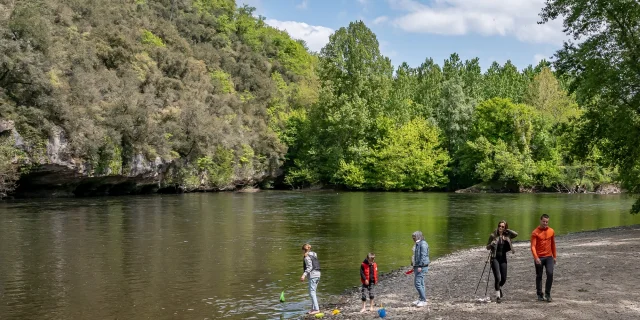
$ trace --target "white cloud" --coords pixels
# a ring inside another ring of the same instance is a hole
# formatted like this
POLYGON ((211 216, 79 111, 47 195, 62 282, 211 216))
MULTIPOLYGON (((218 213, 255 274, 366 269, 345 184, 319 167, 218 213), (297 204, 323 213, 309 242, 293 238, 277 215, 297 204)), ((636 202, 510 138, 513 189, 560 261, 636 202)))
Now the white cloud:
POLYGON ((378 16, 380 17, 375 18, 373 22, 373 24, 380 24, 385 22, 388 21, 388 17, 386 16, 378 16))
POLYGON ((281 21, 272 19, 268 19, 264 21, 271 26, 287 32, 292 38, 304 40, 310 50, 318 52, 328 43, 329 37, 334 31, 333 29, 322 26, 313 26, 302 22, 292 21, 281 21))
POLYGON ((416 1, 410 0, 388 0, 390 7, 395 10, 414 11, 420 10, 421 9, 425 7, 424 5, 416 1))
POLYGON ((495 35, 516 37, 519 41, 534 43, 546 43, 558 45, 568 38, 564 35, 561 21, 557 20, 538 26, 539 14, 545 0, 434 0, 432 5, 426 5, 414 0, 388 0, 392 9, 407 12, 403 16, 396 18, 391 22, 397 27, 409 32, 449 35, 464 35, 473 33, 486 36, 495 35))
POLYGON ((296 6, 296 8, 301 9, 307 9, 308 5, 308 0, 302 0, 302 2, 296 6))

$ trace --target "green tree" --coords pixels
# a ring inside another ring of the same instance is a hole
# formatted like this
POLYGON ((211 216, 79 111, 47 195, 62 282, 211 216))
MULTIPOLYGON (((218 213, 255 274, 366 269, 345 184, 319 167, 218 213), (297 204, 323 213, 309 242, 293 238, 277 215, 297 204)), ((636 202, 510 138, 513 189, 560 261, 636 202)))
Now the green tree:
POLYGON ((392 129, 386 137, 380 141, 371 159, 372 172, 369 184, 375 189, 394 190, 422 190, 446 185, 448 178, 445 173, 449 160, 449 155, 440 145, 439 130, 427 121, 417 118, 396 129, 392 129))
POLYGON ((579 115, 578 105, 569 97, 567 92, 561 88, 558 81, 549 68, 545 67, 536 75, 535 75, 526 92, 525 102, 535 108, 551 122, 555 123, 560 122, 566 122, 571 118, 579 115))
POLYGON ((478 58, 473 59, 465 61, 464 66, 461 77, 464 83, 464 91, 470 102, 474 104, 474 106, 482 100, 482 96, 483 78, 478 58))
POLYGON ((445 145, 450 154, 454 154, 466 139, 466 135, 470 125, 473 112, 473 104, 469 100, 464 91, 462 79, 458 77, 454 77, 443 82, 440 101, 435 110, 434 115, 436 121, 444 134, 445 145))
POLYGON ((16 188, 16 182, 19 178, 20 158, 24 156, 22 152, 21 152, 13 146, 15 140, 10 136, 11 132, 3 132, 0 136, 0 199, 5 197, 16 188))
POLYGON ((372 109, 378 108, 386 101, 393 72, 391 61, 380 53, 378 40, 373 32, 361 21, 351 22, 347 28, 341 28, 331 35, 328 43, 320 52, 319 76, 326 88, 330 84, 334 96, 338 97, 344 95, 351 97, 360 97, 372 105, 372 109))
POLYGON ((424 61, 417 69, 417 77, 416 100, 418 107, 419 105, 423 109, 417 110, 417 115, 425 119, 429 119, 433 118, 435 110, 440 101, 443 78, 443 74, 441 68, 430 58, 424 61))
POLYGON ((483 81, 484 89, 484 99, 499 98, 506 98, 510 99, 515 103, 519 103, 523 102, 524 92, 528 85, 526 77, 517 70, 516 66, 511 63, 511 61, 507 61, 502 67, 496 62, 492 63, 492 64, 485 73, 483 81))
POLYGON ((521 186, 531 187, 534 183, 535 163, 532 157, 531 144, 534 131, 535 111, 527 105, 511 103, 509 99, 494 98, 479 104, 476 108, 467 144, 461 152, 461 165, 465 171, 481 181, 488 182, 493 181, 514 182, 521 186))
POLYGON ((393 81, 390 93, 390 98, 386 108, 385 116, 394 119, 399 123, 406 123, 413 117, 419 114, 424 108, 423 106, 417 104, 416 99, 416 90, 418 87, 418 82, 417 71, 406 63, 402 63, 396 71, 396 75, 393 81))
POLYGON ((392 80, 392 68, 390 60, 382 55, 379 50, 379 45, 375 35, 362 21, 350 23, 347 28, 341 28, 331 35, 328 44, 321 50, 319 65, 319 77, 322 84, 318 105, 311 115, 314 131, 318 138, 313 154, 318 155, 319 167, 325 179, 331 177, 341 180, 333 174, 342 160, 348 164, 353 162, 360 163, 370 152, 371 146, 377 138, 375 120, 385 112, 392 80))
MULTIPOLYGON (((555 54, 556 60, 554 64, 558 72, 571 78, 570 90, 575 93, 579 103, 586 108, 585 117, 586 123, 581 134, 582 148, 581 153, 584 157, 600 143, 604 146, 598 150, 603 152, 604 159, 619 168, 623 183, 632 192, 640 192, 640 98, 638 91, 640 84, 640 5, 637 1, 618 0, 604 1, 570 0, 549 0, 540 14, 542 24, 558 18, 563 18, 566 34, 579 41, 567 41, 562 48, 555 54)), ((633 205, 632 212, 636 213, 640 212, 640 199, 633 205)))
POLYGON ((457 53, 452 53, 449 58, 445 60, 442 70, 443 74, 445 80, 450 80, 456 78, 461 78, 464 71, 464 64, 457 53))

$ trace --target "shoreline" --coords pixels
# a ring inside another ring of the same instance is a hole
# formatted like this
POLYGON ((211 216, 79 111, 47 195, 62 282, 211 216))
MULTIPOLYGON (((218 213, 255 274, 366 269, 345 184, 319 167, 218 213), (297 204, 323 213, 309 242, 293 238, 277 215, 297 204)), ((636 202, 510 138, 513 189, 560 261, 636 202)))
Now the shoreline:
POLYGON ((418 190, 411 191, 407 190, 383 190, 371 189, 351 190, 339 187, 311 187, 295 189, 283 188, 275 188, 247 187, 243 185, 237 185, 233 187, 217 188, 200 188, 188 189, 182 185, 177 185, 158 187, 159 181, 133 181, 137 186, 130 190, 120 189, 134 178, 125 176, 101 176, 97 177, 84 177, 75 182, 71 182, 51 188, 49 184, 35 185, 28 181, 19 180, 18 182, 28 185, 28 191, 20 186, 0 199, 2 201, 40 199, 68 199, 94 197, 140 196, 149 195, 204 193, 220 193, 224 192, 245 193, 250 193, 274 191, 295 192, 339 192, 406 193, 443 193, 472 195, 477 194, 562 194, 569 195, 580 194, 603 195, 619 195, 628 193, 619 186, 611 184, 593 191, 582 190, 573 192, 538 189, 509 190, 494 188, 479 188, 475 185, 465 188, 452 190, 440 189, 418 190), (97 192, 84 190, 91 183, 92 188, 107 187, 105 191, 97 192), (75 189, 83 189, 83 192, 75 193, 75 189))
POLYGON ((428 303, 428 308, 418 308, 410 305, 418 296, 413 284, 414 275, 405 275, 408 266, 380 275, 376 288, 375 311, 360 313, 361 302, 359 287, 346 289, 343 294, 329 297, 320 306, 326 317, 338 319, 368 319, 379 318, 376 310, 383 304, 389 319, 466 319, 483 318, 506 319, 537 319, 544 317, 559 319, 640 319, 640 225, 627 226, 576 232, 556 237, 558 261, 554 271, 554 280, 551 292, 553 299, 550 303, 537 301, 535 291, 535 271, 529 246, 528 233, 519 229, 522 240, 513 242, 515 254, 509 253, 507 281, 504 287, 505 299, 498 305, 493 297, 493 276, 488 265, 481 280, 480 278, 488 252, 483 246, 456 251, 433 260, 430 265, 425 281, 428 303), (491 296, 491 302, 481 302, 488 284, 487 296, 491 296), (331 316, 331 310, 340 309, 340 314, 331 316), (473 294, 479 283, 478 294, 473 294))

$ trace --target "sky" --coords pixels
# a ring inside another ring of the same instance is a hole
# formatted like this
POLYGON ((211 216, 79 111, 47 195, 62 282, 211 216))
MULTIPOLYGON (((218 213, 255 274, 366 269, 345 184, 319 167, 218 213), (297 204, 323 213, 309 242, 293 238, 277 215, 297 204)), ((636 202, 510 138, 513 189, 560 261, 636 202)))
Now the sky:
POLYGON ((509 60, 521 70, 531 64, 535 65, 542 59, 552 60, 553 54, 562 47, 563 41, 569 39, 563 32, 562 21, 556 20, 543 25, 537 24, 544 0, 319 0, 236 0, 239 5, 246 4, 256 8, 255 14, 265 16, 267 24, 288 32, 293 38, 305 40, 310 50, 319 52, 334 31, 360 19, 376 34, 382 54, 390 58, 395 67, 405 61, 412 67, 417 67, 429 57, 441 65, 455 51, 463 61, 478 57, 484 72, 495 60, 502 65, 509 60))

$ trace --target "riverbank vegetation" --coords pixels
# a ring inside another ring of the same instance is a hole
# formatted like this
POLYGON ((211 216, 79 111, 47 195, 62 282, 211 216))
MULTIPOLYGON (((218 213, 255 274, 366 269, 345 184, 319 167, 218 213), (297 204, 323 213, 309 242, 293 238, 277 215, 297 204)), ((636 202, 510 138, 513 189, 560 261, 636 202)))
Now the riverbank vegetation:
MULTIPOLYGON (((441 63, 427 57, 418 67, 402 63, 395 69, 389 58, 382 55, 375 34, 360 20, 337 30, 319 53, 310 52, 303 41, 291 39, 288 34, 266 25, 263 17, 255 17, 253 7, 238 7, 234 0, 85 1, 19 0, 0 4, 0 118, 13 122, 21 142, 6 143, 17 135, 1 134, 0 162, 31 164, 51 161, 47 147, 53 132, 64 132, 63 146, 69 159, 84 163, 86 175, 128 175, 140 158, 164 164, 160 183, 165 186, 179 185, 188 190, 214 190, 255 183, 288 188, 329 185, 356 190, 455 190, 481 183, 496 183, 520 191, 584 192, 620 182, 633 192, 640 183, 640 132, 637 90, 640 78, 637 62, 638 3, 619 0, 600 4, 602 10, 592 11, 585 0, 549 1, 542 13, 542 21, 565 16, 569 34, 586 37, 578 44, 568 44, 559 52, 553 65, 545 61, 520 70, 509 61, 502 64, 495 62, 483 72, 477 58, 463 60, 455 53, 441 63), (13 156, 18 150, 28 156, 13 156)), ((16 174, 2 174, 1 186, 13 186, 16 174)), ((15 173, 19 165, 1 165, 0 170, 15 173)))

